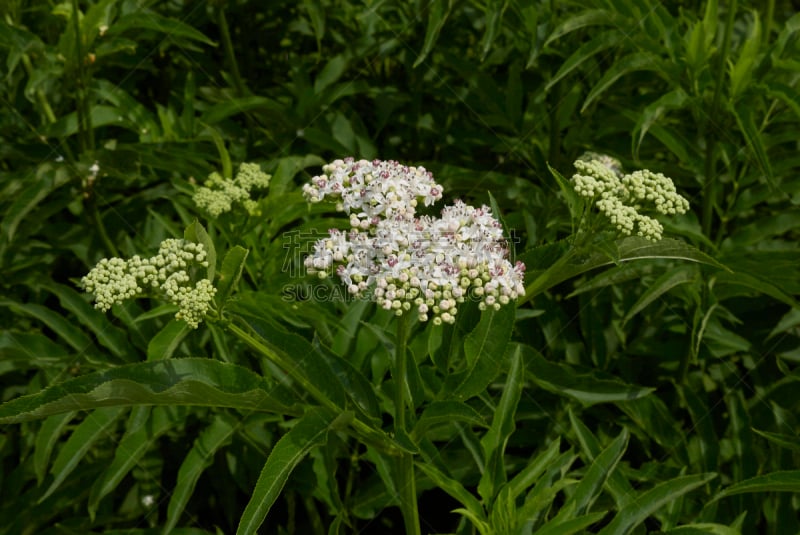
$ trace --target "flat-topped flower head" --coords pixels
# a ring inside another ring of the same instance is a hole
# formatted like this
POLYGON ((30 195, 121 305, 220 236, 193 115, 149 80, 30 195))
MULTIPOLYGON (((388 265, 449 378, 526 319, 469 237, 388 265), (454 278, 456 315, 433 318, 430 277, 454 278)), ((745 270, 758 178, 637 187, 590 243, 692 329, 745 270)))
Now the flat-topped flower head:
POLYGON ((393 162, 363 162, 368 169, 392 169, 383 183, 361 167, 351 160, 339 160, 323 168, 327 175, 314 178, 304 191, 311 202, 318 202, 328 196, 341 200, 343 209, 350 212, 352 227, 351 231, 329 230, 329 236, 314 244, 314 252, 304 261, 308 272, 323 277, 337 275, 353 296, 373 299, 378 305, 399 315, 415 309, 421 321, 455 323, 458 305, 468 299, 478 300, 481 310, 489 307, 497 309, 523 295, 524 263, 511 264, 501 226, 487 206, 476 208, 459 201, 443 209, 439 217, 426 216, 416 217, 414 209, 420 199, 428 205, 442 196, 442 189, 423 168, 412 168, 393 162), (378 210, 370 210, 380 205, 361 201, 378 195, 371 189, 377 181, 379 192, 401 192, 378 210), (436 191, 427 197, 422 193, 436 191))
POLYGON ((303 188, 304 197, 313 204, 327 199, 337 202, 337 208, 350 215, 351 226, 365 229, 375 224, 377 218, 396 218, 413 219, 419 201, 428 206, 442 198, 442 187, 433 180, 433 175, 423 167, 414 167, 403 165, 395 161, 367 160, 356 160, 350 158, 336 160, 324 166, 322 175, 316 176, 303 188))
POLYGON ((583 197, 593 200, 598 209, 607 216, 619 231, 625 235, 635 234, 656 242, 662 237, 663 227, 658 221, 642 212, 653 211, 666 215, 683 214, 689 209, 689 203, 685 198, 678 194, 672 181, 662 174, 644 170, 636 171, 630 174, 623 174, 617 160, 599 155, 592 159, 579 159, 574 164, 577 171, 571 180, 576 192, 583 197))
POLYGON ((160 245, 158 254, 146 259, 136 256, 128 260, 117 258, 103 259, 85 276, 81 279, 81 286, 95 297, 95 307, 105 312, 115 304, 152 293, 178 306, 177 319, 186 321, 192 328, 197 328, 210 308, 216 290, 208 279, 201 278, 198 282, 193 273, 197 268, 208 268, 207 254, 202 244, 195 243, 180 239, 166 239, 160 245))
POLYGON ((223 213, 231 211, 236 203, 240 203, 249 214, 256 215, 258 206, 257 202, 251 199, 251 190, 267 188, 272 176, 263 172, 258 164, 252 163, 242 163, 234 178, 224 178, 218 172, 211 173, 203 186, 199 187, 193 196, 193 200, 198 207, 206 211, 213 217, 217 217, 223 213))

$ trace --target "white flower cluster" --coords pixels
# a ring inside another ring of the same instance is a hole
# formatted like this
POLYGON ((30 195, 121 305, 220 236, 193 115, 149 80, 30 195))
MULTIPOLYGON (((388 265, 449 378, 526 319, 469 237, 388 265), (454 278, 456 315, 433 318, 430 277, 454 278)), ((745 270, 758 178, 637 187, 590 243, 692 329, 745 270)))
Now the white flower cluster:
POLYGON ((329 176, 315 177, 304 191, 312 203, 329 196, 340 202, 341 208, 350 212, 352 229, 347 232, 331 229, 328 237, 316 242, 313 254, 304 260, 309 273, 325 277, 334 272, 346 284, 349 293, 357 297, 369 296, 383 308, 401 315, 415 307, 422 322, 431 318, 435 324, 454 323, 459 304, 470 298, 477 299, 482 310, 489 306, 497 309, 524 294, 523 280, 525 267, 520 261, 513 265, 507 260, 508 252, 500 223, 494 219, 488 206, 476 208, 459 201, 443 209, 440 217, 414 215, 419 197, 428 205, 441 197, 442 189, 425 169, 402 166, 394 162, 355 162, 350 159, 337 161, 323 168, 329 176))
POLYGON ((117 258, 103 259, 80 281, 84 290, 95 295, 95 307, 105 312, 115 304, 143 295, 149 290, 154 291, 180 308, 174 318, 185 321, 193 328, 197 328, 208 311, 216 290, 208 279, 200 279, 196 284, 192 283, 191 268, 199 266, 208 267, 207 255, 203 245, 180 239, 167 239, 162 242, 157 255, 150 258, 142 258, 137 255, 128 260, 117 258))
POLYGON ((302 190, 308 202, 315 203, 331 197, 338 201, 338 207, 350 215, 351 225, 365 230, 375 225, 380 218, 413 218, 419 200, 427 207, 442 198, 442 187, 435 182, 431 173, 423 167, 409 167, 395 161, 365 160, 357 161, 351 158, 337 160, 323 167, 323 175, 314 177, 302 190))
POLYGON ((661 173, 656 173, 646 170, 636 171, 630 174, 623 175, 619 168, 619 162, 612 158, 591 154, 590 159, 579 159, 574 164, 578 172, 571 179, 577 194, 594 200, 598 209, 609 218, 619 231, 626 235, 636 234, 655 242, 662 237, 663 227, 656 219, 642 213, 643 210, 652 209, 662 214, 683 214, 689 209, 689 202, 677 192, 672 181, 661 173))
POLYGON ((240 202, 250 215, 257 215, 258 203, 250 198, 251 189, 268 187, 272 175, 263 172, 257 163, 242 163, 234 179, 226 179, 216 172, 210 174, 204 186, 199 187, 192 199, 198 207, 205 210, 213 217, 217 217, 223 213, 231 211, 234 203, 240 202))

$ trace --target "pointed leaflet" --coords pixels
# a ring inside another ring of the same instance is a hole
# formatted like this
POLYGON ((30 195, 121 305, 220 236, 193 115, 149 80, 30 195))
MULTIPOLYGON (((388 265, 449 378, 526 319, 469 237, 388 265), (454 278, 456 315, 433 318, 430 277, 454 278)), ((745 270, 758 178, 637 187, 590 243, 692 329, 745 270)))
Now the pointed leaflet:
POLYGON ((633 149, 634 157, 638 159, 639 149, 644 138, 651 127, 654 124, 668 111, 682 108, 688 100, 688 95, 680 88, 676 88, 660 97, 645 108, 636 124, 632 133, 633 149))
POLYGON ((428 13, 428 20, 423 47, 413 66, 414 69, 421 64, 432 50, 439 35, 448 17, 453 5, 453 0, 434 0, 429 4, 428 13))
POLYGON ((495 494, 506 481, 506 468, 504 463, 505 449, 508 439, 515 429, 515 413, 520 400, 525 373, 523 367, 522 346, 515 344, 511 353, 509 370, 500 400, 494 411, 494 415, 490 429, 483 436, 480 443, 486 465, 478 486, 478 490, 485 503, 490 503, 495 498, 495 494))
POLYGON ((65 444, 63 445, 52 466, 51 472, 54 476, 54 480, 48 489, 39 499, 39 504, 53 493, 77 466, 80 461, 98 439, 111 436, 110 428, 123 411, 121 407, 111 407, 98 409, 89 413, 82 423, 76 427, 65 444))
POLYGON ((511 303, 496 311, 492 309, 483 312, 480 322, 470 334, 464 339, 464 349, 467 365, 466 375, 461 381, 454 394, 457 398, 462 400, 472 397, 485 390, 486 386, 498 375, 502 366, 504 356, 513 328, 515 312, 515 307, 511 303))
POLYGON ((113 24, 109 27, 105 35, 109 37, 132 30, 138 32, 142 30, 151 30, 165 34, 171 40, 182 38, 197 41, 210 46, 217 47, 216 43, 190 25, 176 19, 162 16, 154 11, 142 9, 122 16, 113 24))
POLYGON ((230 249, 226 254, 223 260, 216 285, 217 291, 215 295, 215 301, 220 312, 223 309, 230 296, 233 292, 242 274, 249 251, 238 245, 230 249))
MULTIPOLYGON (((601 447, 599 442, 589 429, 575 415, 570 408, 569 415, 573 430, 575 433, 586 458, 592 463, 601 454, 601 447)), ((618 508, 625 507, 632 499, 637 494, 627 479, 618 471, 613 471, 607 479, 605 485, 614 498, 618 508)))
POLYGON ((147 361, 163 360, 171 358, 175 351, 186 336, 193 329, 184 321, 175 319, 171 319, 151 340, 148 345, 147 352, 147 361))
POLYGON ((787 492, 800 493, 800 470, 791 470, 787 471, 778 471, 751 478, 734 484, 724 489, 713 498, 714 502, 725 497, 739 494, 757 492, 787 492))
POLYGON ((612 30, 600 34, 581 46, 564 61, 559 69, 546 85, 544 90, 549 91, 555 84, 593 56, 607 49, 617 45, 625 36, 616 30, 612 30))
POLYGON ((617 60, 592 89, 583 104, 580 111, 582 113, 613 84, 621 77, 631 72, 645 70, 658 71, 660 66, 660 58, 648 53, 637 52, 629 55, 617 60))
POLYGON ((764 137, 757 124, 756 118, 753 116, 754 110, 749 102, 739 102, 737 105, 729 104, 729 111, 734 115, 740 130, 746 141, 748 146, 755 157, 758 167, 764 175, 768 184, 772 189, 777 186, 764 142, 764 137))
POLYGON ((577 400, 586 405, 638 399, 650 394, 655 389, 627 384, 619 380, 598 378, 593 373, 578 374, 573 368, 566 364, 548 361, 528 346, 526 361, 526 368, 532 381, 542 388, 558 395, 567 396, 577 400))
POLYGON ((617 438, 592 461, 585 473, 576 487, 573 494, 553 521, 564 522, 575 516, 583 515, 587 513, 616 467, 627 447, 629 436, 627 428, 623 428, 623 430, 617 438))
POLYGON ((478 500, 458 481, 448 476, 429 464, 418 462, 415 466, 432 480, 436 485, 439 488, 461 503, 465 507, 469 514, 470 518, 478 521, 478 523, 486 521, 483 508, 478 500))
POLYGON ((206 359, 186 358, 126 365, 85 375, 47 388, 40 392, 15 399, 0 405, 0 423, 17 423, 75 410, 86 410, 101 407, 145 405, 192 405, 274 412, 284 414, 298 414, 298 410, 291 404, 297 398, 283 387, 240 366, 206 359))
POLYGON ((26 216, 36 208, 38 204, 54 191, 70 181, 69 172, 66 166, 56 166, 52 164, 42 164, 37 168, 36 177, 28 180, 29 185, 20 193, 14 197, 14 201, 7 209, 0 223, 0 227, 10 243, 13 239, 19 225, 26 216))
POLYGON ((236 422, 230 416, 223 414, 217 414, 209 426, 201 432, 178 470, 176 486, 172 491, 168 507, 166 524, 163 528, 163 533, 168 534, 176 525, 202 473, 212 464, 215 453, 221 448, 229 443, 236 427, 236 422))
POLYGON ((73 288, 53 282, 48 282, 42 286, 59 298, 60 305, 76 315, 79 321, 93 332, 100 344, 107 348, 116 356, 129 361, 138 360, 138 356, 131 349, 125 332, 111 323, 107 316, 92 306, 73 288))
POLYGON ((630 533, 648 517, 666 505, 693 490, 705 484, 717 476, 713 474, 702 474, 678 477, 661 483, 649 490, 638 495, 636 499, 621 509, 610 523, 601 531, 598 535, 625 535, 630 533))
POLYGON ((473 426, 486 427, 487 425, 483 417, 472 407, 464 403, 456 401, 433 401, 430 405, 426 407, 422 414, 417 421, 411 434, 411 438, 416 442, 420 439, 425 437, 427 430, 434 426, 444 424, 451 424, 455 422, 463 422, 473 426))
POLYGON ((559 438, 551 442, 547 448, 539 452, 508 484, 512 498, 516 498, 524 492, 540 478, 559 454, 561 442, 559 438))
POLYGON ((616 26, 620 19, 611 11, 600 9, 586 10, 571 18, 564 21, 555 28, 544 44, 545 47, 555 40, 569 33, 588 26, 599 25, 609 25, 616 26))
POLYGON ((693 282, 696 280, 699 271, 695 265, 684 265, 671 269, 662 275, 654 282, 649 286, 627 313, 623 319, 622 324, 624 324, 654 301, 677 286, 693 282))
POLYGON ((43 482, 51 454, 55 445, 59 440, 61 433, 66 425, 76 416, 77 411, 72 411, 65 413, 51 416, 45 420, 36 435, 35 447, 33 461, 34 470, 39 486, 43 482))
POLYGON ((280 439, 272 450, 260 474, 252 495, 240 520, 236 535, 248 535, 256 533, 263 522, 272 505, 278 497, 292 471, 309 452, 312 448, 326 444, 328 431, 346 423, 353 415, 344 413, 336 417, 329 411, 317 407, 304 415, 289 432, 280 439))
POLYGON ((89 514, 93 519, 103 497, 114 491, 124 478, 139 462, 145 454, 157 441, 159 437, 174 427, 176 422, 174 412, 170 408, 156 407, 150 411, 150 407, 137 407, 132 412, 131 420, 134 420, 134 415, 138 412, 144 416, 144 421, 141 426, 129 423, 125 435, 116 447, 113 460, 93 484, 90 491, 88 505, 89 514))
POLYGON ((606 515, 606 511, 599 512, 583 515, 561 522, 554 518, 535 532, 538 535, 570 535, 574 533, 585 533, 585 529, 601 520, 606 515))

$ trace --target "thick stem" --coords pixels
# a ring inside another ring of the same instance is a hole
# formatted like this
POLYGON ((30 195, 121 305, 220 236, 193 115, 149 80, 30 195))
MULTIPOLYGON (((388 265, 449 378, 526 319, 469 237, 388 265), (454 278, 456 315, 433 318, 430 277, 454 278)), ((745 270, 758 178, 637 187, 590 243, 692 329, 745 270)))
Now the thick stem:
MULTIPOLYGON (((398 488, 401 508, 407 535, 421 535, 415 482, 413 454, 404 452, 396 462, 397 474, 396 484, 398 488)), ((397 325, 395 349, 395 367, 394 371, 395 393, 395 413, 394 417, 395 431, 397 435, 406 435, 406 427, 407 383, 406 378, 407 350, 407 321, 405 315, 397 317, 397 325)))

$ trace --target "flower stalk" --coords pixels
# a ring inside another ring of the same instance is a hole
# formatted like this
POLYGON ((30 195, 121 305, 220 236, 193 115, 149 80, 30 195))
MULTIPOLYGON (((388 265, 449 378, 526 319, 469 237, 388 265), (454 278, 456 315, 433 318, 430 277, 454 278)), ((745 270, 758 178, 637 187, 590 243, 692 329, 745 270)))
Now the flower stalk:
MULTIPOLYGON (((407 435, 406 418, 407 392, 407 318, 402 315, 397 317, 394 367, 395 397, 395 413, 394 422, 396 435, 407 435)), ((409 452, 403 452, 396 462, 396 479, 395 484, 398 490, 401 508, 407 535, 420 535, 420 526, 415 482, 413 454, 409 452)))

